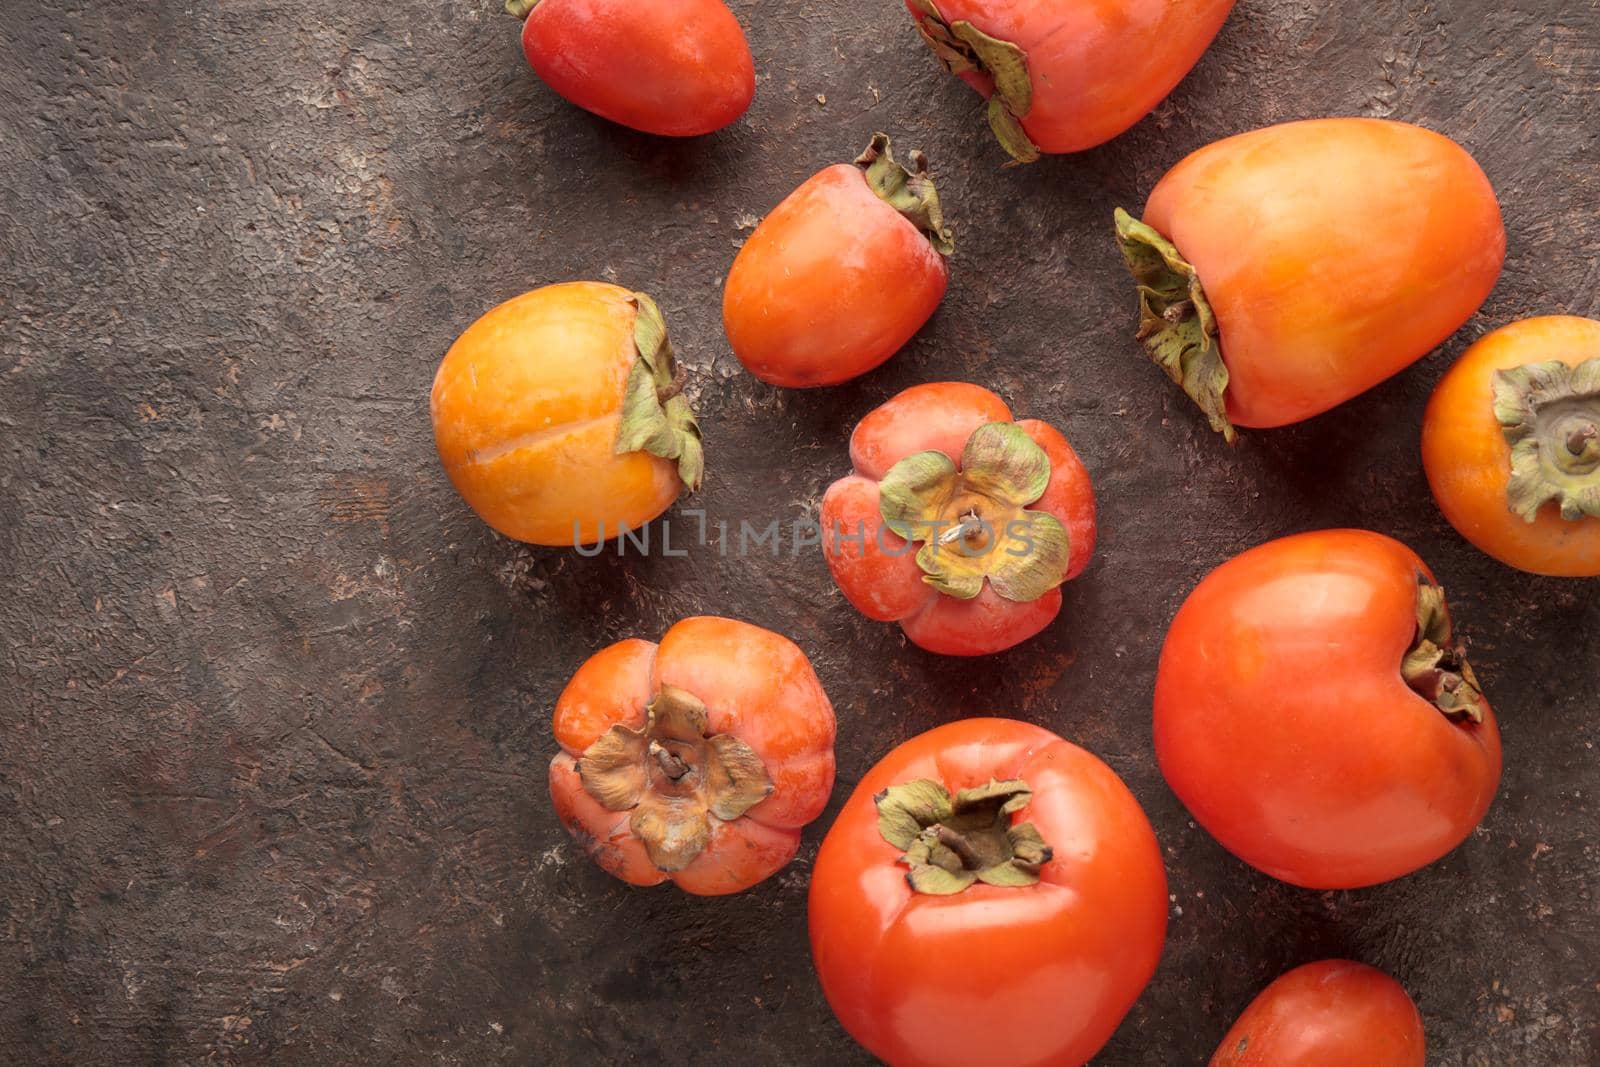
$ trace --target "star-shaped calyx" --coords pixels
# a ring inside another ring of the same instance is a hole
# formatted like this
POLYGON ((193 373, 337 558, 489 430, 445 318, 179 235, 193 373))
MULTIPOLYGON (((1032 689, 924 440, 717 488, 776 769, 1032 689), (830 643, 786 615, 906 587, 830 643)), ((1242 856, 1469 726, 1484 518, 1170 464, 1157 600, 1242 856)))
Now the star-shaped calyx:
POLYGON ((643 843, 652 862, 662 871, 677 871, 688 865, 709 844, 712 818, 732 822, 773 792, 774 787, 760 758, 750 746, 731 734, 707 734, 710 720, 704 703, 686 690, 664 685, 646 710, 646 722, 640 729, 617 724, 585 750, 576 767, 585 789, 599 804, 612 811, 631 811, 630 829, 643 843))
POLYGON ((906 541, 923 543, 915 558, 927 582, 941 592, 960 599, 977 598, 986 579, 1000 597, 1014 601, 1033 601, 1063 583, 1071 559, 1068 529, 1052 514, 1027 509, 1044 495, 1051 476, 1051 462, 1045 451, 1016 424, 996 422, 978 427, 967 440, 959 464, 941 451, 923 451, 896 462, 880 484, 880 512, 886 525, 906 541))

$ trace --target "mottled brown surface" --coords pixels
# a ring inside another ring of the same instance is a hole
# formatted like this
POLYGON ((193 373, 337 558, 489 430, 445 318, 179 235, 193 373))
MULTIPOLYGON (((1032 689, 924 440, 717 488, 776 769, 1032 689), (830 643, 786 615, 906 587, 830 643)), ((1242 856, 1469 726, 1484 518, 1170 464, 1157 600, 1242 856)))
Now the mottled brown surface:
POLYGON ((900 739, 963 714, 995 711, 1046 724, 1108 759, 1148 807, 1170 861, 1172 930, 1161 972, 1098 1062, 1106 1066, 1199 1064, 1253 992, 1291 964, 1340 953, 1390 969, 1418 998, 1437 1065, 1564 1067, 1600 1062, 1600 753, 1595 752, 1600 620, 1595 584, 1526 578, 1490 563, 1454 534, 1428 500, 1415 449, 1428 389, 1469 338, 1520 314, 1600 311, 1600 5, 1593 0, 1243 0, 1207 59, 1156 114, 1110 147, 1005 171, 974 96, 934 67, 896 3, 735 2, 762 72, 754 108, 732 130, 692 143, 656 142, 585 116, 537 84, 493 0, 9 1, 0 14, 0 665, 0 1063, 865 1063, 832 1019, 809 966, 804 923, 807 867, 832 810, 809 831, 797 864, 754 892, 718 901, 626 889, 580 857, 552 817, 544 789, 550 703, 567 675, 597 646, 698 612, 719 611, 790 633, 811 654, 840 714, 838 804, 872 761, 900 739), (460 504, 435 464, 424 402, 435 363, 454 335, 498 299, 572 276, 614 279, 655 294, 691 367, 712 469, 701 502, 715 520, 799 518, 846 467, 845 433, 857 417, 907 384, 956 376, 985 384, 1068 433, 1098 480, 1105 542, 1056 626, 1030 645, 977 666, 924 655, 843 603, 815 550, 790 558, 581 558, 498 540, 460 504), (1303 893, 1246 870, 1193 825, 1161 780, 1151 753, 1147 700, 1161 633, 1184 594, 1211 565, 1272 535, 1333 524, 1368 525, 1414 544, 1442 575, 1502 721, 1509 763, 1498 803, 1468 844, 1422 874, 1362 893, 1303 893), (1130 297, 1108 230, 1113 205, 1137 206, 1164 168, 1211 138, 1274 121, 1328 113, 1415 119, 1462 140, 1502 193, 1511 238, 1507 273, 1483 312, 1438 354, 1334 414, 1226 449, 1130 343, 1130 297), (748 227, 804 176, 855 153, 879 127, 930 151, 959 241, 950 296, 930 327, 878 373, 832 391, 782 393, 742 375, 719 332, 719 283, 748 227))

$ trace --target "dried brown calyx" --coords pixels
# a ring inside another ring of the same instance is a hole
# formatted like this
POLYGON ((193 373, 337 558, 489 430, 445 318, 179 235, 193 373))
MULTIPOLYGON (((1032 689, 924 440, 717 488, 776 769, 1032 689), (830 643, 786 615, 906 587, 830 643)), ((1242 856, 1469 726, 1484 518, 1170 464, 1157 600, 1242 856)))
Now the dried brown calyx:
POLYGON ((1232 443, 1237 433, 1226 412, 1226 394, 1230 378, 1222 353, 1217 322, 1195 267, 1183 258, 1174 244, 1158 231, 1119 208, 1114 213, 1117 241, 1139 293, 1141 321, 1136 337, 1145 348, 1148 356, 1201 408, 1212 428, 1232 443))
POLYGON ((706 705, 691 693, 665 684, 647 708, 647 720, 639 730, 618 723, 586 749, 576 765, 585 790, 601 805, 612 811, 631 811, 630 828, 645 846, 652 862, 662 871, 678 871, 692 862, 710 840, 712 818, 732 822, 772 793, 774 787, 759 756, 744 742, 730 734, 709 735, 706 705))
POLYGON ((906 878, 914 891, 938 895, 956 894, 978 882, 998 886, 1018 887, 1037 884, 1041 868, 1052 858, 1052 850, 1032 823, 1012 824, 1009 816, 1027 806, 1032 790, 1019 778, 958 791, 953 798, 944 786, 933 780, 919 779, 891 787, 874 798, 879 813, 878 828, 883 839, 903 851, 900 861, 910 867, 906 878))
POLYGON ((1576 521, 1600 516, 1600 357, 1571 366, 1557 359, 1496 372, 1492 383, 1495 413, 1511 451, 1512 474, 1507 489, 1509 509, 1532 524, 1543 504, 1555 501, 1564 520, 1576 521))
POLYGON ((1418 574, 1417 631, 1413 646, 1402 662, 1401 674, 1412 689, 1435 705, 1447 718, 1459 723, 1481 724, 1484 718, 1483 693, 1461 647, 1455 642, 1443 589, 1424 575, 1418 574))
POLYGON ((947 21, 933 0, 912 0, 916 9, 918 31, 943 66, 954 75, 975 73, 985 77, 992 87, 989 97, 987 115, 993 133, 1015 163, 1030 163, 1040 159, 1040 150, 1022 127, 1021 120, 1032 108, 1033 88, 1026 54, 1013 43, 990 36, 965 20, 947 21))

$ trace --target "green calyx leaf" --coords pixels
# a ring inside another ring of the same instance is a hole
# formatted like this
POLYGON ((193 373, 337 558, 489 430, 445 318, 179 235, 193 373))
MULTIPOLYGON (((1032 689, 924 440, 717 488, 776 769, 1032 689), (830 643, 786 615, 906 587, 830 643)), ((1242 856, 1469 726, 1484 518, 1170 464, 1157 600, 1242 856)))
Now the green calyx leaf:
POLYGON ((1456 643, 1443 589, 1419 572, 1416 612, 1417 630, 1413 645, 1401 662, 1401 674, 1411 688, 1433 704, 1448 718, 1455 722, 1481 724, 1484 718, 1484 697, 1475 675, 1462 650, 1456 643))
POLYGON ((953 237, 944 220, 935 186, 928 174, 928 160, 921 151, 909 153, 910 170, 893 159, 890 137, 881 132, 874 134, 869 146, 854 162, 863 172, 866 182, 875 193, 920 230, 941 255, 948 256, 954 252, 953 237))
POLYGON ((653 299, 642 293, 632 294, 637 311, 633 334, 638 355, 625 386, 621 420, 614 449, 617 454, 642 451, 667 459, 677 460, 678 476, 690 492, 697 490, 703 480, 704 458, 700 429, 686 397, 681 394, 686 377, 675 358, 663 317, 653 299))
POLYGON ((1600 516, 1600 357, 1571 366, 1559 360, 1536 363, 1496 372, 1492 383, 1494 411, 1511 451, 1511 476, 1507 488, 1509 509, 1531 524, 1545 503, 1557 502, 1562 518, 1571 522, 1600 516))
POLYGON ((1227 416, 1225 395, 1230 375, 1223 359, 1216 320, 1195 268, 1182 258, 1174 244, 1154 229, 1118 208, 1114 216, 1118 243, 1139 292, 1141 320, 1137 336, 1152 360, 1202 409, 1212 429, 1221 433, 1230 444, 1236 439, 1236 430, 1227 416))
POLYGON ((993 85, 988 108, 989 123, 1001 145, 1016 163, 1031 163, 1040 158, 1040 151, 1024 130, 1020 121, 1032 108, 1033 87, 1025 53, 1014 44, 988 35, 967 21, 947 22, 933 0, 913 0, 918 11, 917 30, 944 67, 953 74, 974 73, 987 74, 993 85))
POLYGON ((941 451, 914 453, 893 466, 880 484, 880 512, 886 525, 905 540, 922 544, 915 558, 926 582, 945 594, 961 599, 976 598, 987 580, 998 596, 1018 603, 1035 600, 1064 581, 1070 561, 1070 536, 1064 524, 1053 514, 1028 509, 1047 489, 1052 471, 1048 454, 1015 423, 989 423, 973 431, 964 447, 960 467, 941 451))
POLYGON ((915 891, 937 895, 955 894, 980 881, 993 886, 1020 887, 1037 883, 1042 866, 1050 860, 1053 852, 1032 823, 1011 824, 1009 817, 1027 806, 1033 794, 1022 779, 991 781, 983 786, 959 791, 954 797, 937 781, 923 779, 895 785, 874 797, 879 813, 879 831, 886 841, 903 852, 898 861, 908 866, 907 881, 915 891))
POLYGON ((508 14, 520 19, 525 18, 538 4, 541 0, 505 0, 504 9, 508 14))

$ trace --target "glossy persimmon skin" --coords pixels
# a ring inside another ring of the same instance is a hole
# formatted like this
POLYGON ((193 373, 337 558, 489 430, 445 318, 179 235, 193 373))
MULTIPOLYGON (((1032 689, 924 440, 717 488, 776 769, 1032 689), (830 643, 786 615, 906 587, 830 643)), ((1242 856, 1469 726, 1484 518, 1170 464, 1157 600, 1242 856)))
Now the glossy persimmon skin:
POLYGON ((430 407, 437 449, 445 470, 463 499, 494 529, 517 540, 555 546, 588 543, 617 534, 620 525, 636 527, 664 512, 684 490, 674 462, 643 452, 615 454, 625 384, 637 355, 633 331, 636 311, 630 291, 606 283, 576 282, 540 288, 501 304, 472 324, 449 349, 434 378, 430 407))
POLYGON ((1327 960, 1301 966, 1282 975, 1258 995, 1243 1012, 1218 1047, 1208 1067, 1425 1067, 1425 1037, 1420 1013, 1402 986, 1389 975, 1366 965, 1344 960, 1327 960))
POLYGON ((1253 548, 1212 571, 1186 600, 1170 627, 1160 658, 1154 700, 1154 739, 1158 761, 1170 786, 1202 826, 1238 858, 1283 881, 1313 889, 1349 889, 1397 878, 1434 861, 1462 842, 1479 823, 1493 799, 1501 771, 1501 746, 1493 713, 1485 703, 1482 724, 1454 723, 1406 684, 1399 667, 1415 638, 1418 577, 1432 575, 1408 547, 1383 535, 1357 530, 1328 530, 1288 537, 1253 548))
POLYGON ((683 137, 709 133, 732 123, 746 111, 754 94, 754 63, 738 20, 721 0, 656 0, 644 4, 618 0, 541 0, 524 21, 521 42, 528 61, 540 78, 563 98, 595 114, 646 133, 683 137))
POLYGON ((977 1064, 1072 1067, 1083 1064, 1106 1042, 1154 973, 1165 939, 1167 912, 1166 880, 1158 842, 1141 807, 1116 774, 1092 754, 1035 725, 1004 719, 973 718, 936 728, 895 748, 860 781, 825 838, 812 871, 808 914, 813 958, 826 997, 847 1032, 892 1067, 972 1067, 977 1064), (927 777, 954 791, 1020 776, 1032 789, 1031 803, 1012 818, 1035 825, 1054 851, 1036 886, 999 887, 978 883, 952 897, 913 893, 897 850, 879 835, 874 796, 889 786, 927 777))
POLYGON ((1216 316, 1223 359, 1230 374, 1225 409, 1235 425, 1274 428, 1324 412, 1407 367, 1459 329, 1480 307, 1498 279, 1506 248, 1500 209, 1488 178, 1466 150, 1437 133, 1394 121, 1348 118, 1285 123, 1225 139, 1193 153, 1164 176, 1149 197, 1143 220, 1173 242, 1197 273, 1216 316))
MULTIPOLYGON (((864 417, 851 435, 850 450, 854 473, 833 483, 824 496, 821 511, 825 557, 840 590, 859 611, 877 621, 898 622, 909 639, 926 650, 947 655, 972 656, 999 652, 1038 634, 1058 616, 1062 600, 1059 587, 1028 603, 1003 600, 987 583, 978 597, 968 601, 949 596, 927 584, 906 542, 883 524, 879 504, 879 484, 895 463, 916 452, 935 449, 958 460, 972 432, 986 423, 1014 421, 1008 405, 991 391, 964 382, 926 383, 907 389, 864 417), (859 545, 852 539, 858 530, 863 534, 859 545)), ((1066 581, 1076 577, 1090 562, 1097 535, 1095 500, 1089 474, 1070 444, 1058 431, 1037 419, 1016 422, 1050 456, 1052 471, 1044 496, 1029 509, 1053 514, 1066 526, 1071 545, 1066 581)))
POLYGON ((742 247, 729 271, 723 298, 724 327, 734 353, 751 373, 765 382, 786 387, 810 387, 837 384, 876 368, 902 347, 935 312, 948 286, 948 266, 920 229, 872 191, 858 166, 838 163, 819 172, 796 189, 761 222, 742 247))
MULTIPOLYGON (((965 20, 988 35, 1012 43, 1025 52, 1034 93, 1030 111, 1019 119, 1030 139, 1045 153, 1068 153, 1088 149, 1117 137, 1152 111, 1192 69, 1217 34, 1234 5, 1234 0, 1191 0, 1182 4, 1166 0, 935 0, 947 24, 965 20)), ((993 88, 988 75, 975 71, 961 77, 987 99, 993 88)), ((907 7, 915 18, 921 14, 909 1, 907 7)))
POLYGON ((1537 574, 1567 577, 1600 577, 1600 519, 1563 520, 1556 502, 1546 503, 1530 524, 1509 509, 1506 492, 1511 473, 1510 448, 1493 410, 1492 382, 1495 372, 1555 359, 1572 366, 1600 357, 1600 321, 1570 316, 1528 318, 1495 331, 1474 344, 1440 381, 1426 410, 1422 438, 1422 460, 1435 498, 1450 523, 1478 548, 1509 566, 1537 574))
POLYGON ((599 651, 579 668, 559 697, 553 715, 553 731, 561 749, 550 762, 549 791, 560 822, 604 870, 633 885, 650 886, 669 879, 695 895, 719 895, 741 891, 769 877, 794 857, 803 827, 820 815, 831 793, 834 775, 835 718, 829 701, 803 652, 783 636, 737 620, 707 616, 684 619, 667 631, 659 644, 631 638, 599 651), (609 811, 585 792, 576 763, 588 747, 619 722, 635 730, 646 722, 646 706, 664 685, 685 689, 706 703, 710 734, 732 734, 760 755, 775 791, 734 821, 710 820, 713 835, 705 849, 680 871, 666 872, 656 867, 629 825, 629 811, 609 811))

